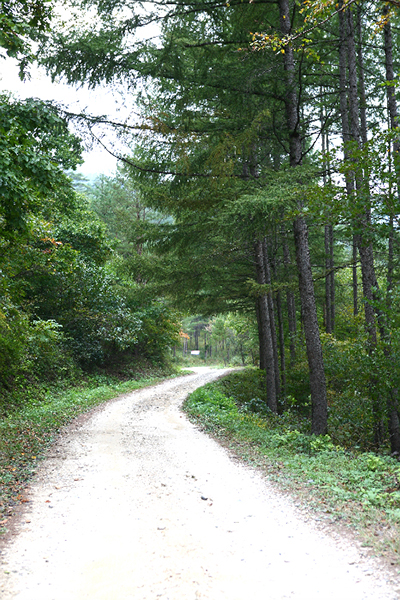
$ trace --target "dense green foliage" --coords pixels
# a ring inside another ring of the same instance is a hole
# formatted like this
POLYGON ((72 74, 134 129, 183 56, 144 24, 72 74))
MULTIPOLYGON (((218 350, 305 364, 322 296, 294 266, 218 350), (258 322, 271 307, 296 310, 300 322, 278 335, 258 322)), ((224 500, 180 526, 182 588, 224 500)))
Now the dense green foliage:
MULTIPOLYGON (((0 205, 0 231, 3 309, 0 313, 1 381, 3 396, 23 382, 72 375, 73 370, 125 365, 138 354, 160 362, 170 346, 178 352, 179 310, 196 317, 183 322, 182 353, 199 348, 201 359, 247 364, 261 363, 268 396, 262 401, 279 414, 290 408, 311 420, 311 430, 338 436, 342 445, 400 451, 399 388, 400 381, 399 242, 399 151, 396 89, 398 61, 398 10, 384 3, 309 2, 302 6, 293 1, 234 3, 149 3, 139 9, 135 2, 85 0, 70 7, 75 18, 47 30, 47 3, 25 13, 26 38, 40 39, 39 58, 53 77, 63 77, 72 84, 125 86, 125 103, 135 105, 135 119, 116 125, 128 148, 114 177, 100 177, 91 188, 75 178, 75 192, 62 171, 79 163, 80 142, 68 132, 66 121, 54 107, 31 100, 21 104, 2 99, 4 193, 0 205), (149 23, 157 23, 156 40, 140 33, 149 23)), ((104 115, 78 116, 79 123, 107 143, 101 128, 108 123, 104 115)), ((2 41, 5 52, 14 52, 2 41)))
POLYGON ((27 220, 32 212, 44 218, 48 217, 53 211, 59 214, 66 211, 74 202, 72 190, 62 169, 74 168, 81 161, 80 157, 82 149, 79 139, 68 131, 68 125, 51 104, 36 100, 15 101, 3 95, 0 99, 1 171, 0 236, 9 239, 18 233, 26 231, 28 227, 27 220))
MULTIPOLYGON (((128 255, 115 236, 120 232, 110 230, 109 223, 96 214, 96 188, 92 194, 93 209, 85 196, 76 192, 65 170, 80 161, 80 141, 68 131, 67 123, 53 106, 37 101, 16 102, 4 97, 2 101, 4 130, 10 136, 4 135, 2 194, 0 209, 0 298, 0 409, 5 414, 15 403, 24 405, 22 390, 28 386, 40 389, 41 384, 65 380, 76 381, 82 372, 100 368, 118 372, 122 378, 129 378, 134 370, 133 363, 143 357, 158 363, 163 362, 169 347, 176 341, 179 329, 178 317, 154 291, 132 271, 132 263, 139 252, 137 246, 128 255)), ((126 226, 128 218, 136 219, 136 207, 126 205, 124 221, 119 221, 126 226)), ((134 234, 126 227, 126 236, 134 234)), ((109 197, 109 213, 113 211, 109 197)))
MULTIPOLYGON (((391 451, 400 452, 399 387, 398 217, 399 212, 398 159, 399 151, 396 94, 398 59, 398 9, 385 3, 308 2, 304 6, 284 0, 231 4, 155 3, 138 12, 136 3, 89 0, 81 4, 97 15, 96 27, 59 28, 41 45, 41 59, 53 77, 62 75, 70 82, 126 85, 140 112, 134 123, 121 124, 121 130, 132 144, 124 159, 126 175, 142 205, 160 216, 151 229, 143 230, 140 244, 150 248, 157 263, 148 279, 183 310, 208 317, 220 313, 246 315, 253 330, 257 322, 259 343, 245 349, 266 368, 267 404, 279 411, 291 404, 302 411, 311 398, 312 431, 326 431, 328 409, 346 401, 348 410, 330 426, 365 446, 387 447, 390 438, 391 451), (153 21, 160 25, 156 41, 135 34, 153 21)), ((92 131, 106 119, 89 118, 92 131)))
POLYGON ((20 67, 20 76, 25 76, 29 65, 35 58, 32 47, 32 41, 36 41, 39 35, 50 29, 50 25, 54 3, 49 0, 37 0, 33 2, 29 0, 2 0, 0 4, 0 48, 2 52, 2 56, 4 59, 4 53, 9 56, 17 59, 20 67))

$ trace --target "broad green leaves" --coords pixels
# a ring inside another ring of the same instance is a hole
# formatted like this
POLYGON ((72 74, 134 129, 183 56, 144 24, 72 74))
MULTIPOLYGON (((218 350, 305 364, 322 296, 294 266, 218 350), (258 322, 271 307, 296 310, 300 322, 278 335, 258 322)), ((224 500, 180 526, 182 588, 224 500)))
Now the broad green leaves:
POLYGON ((25 77, 28 64, 33 61, 34 57, 32 46, 32 41, 37 39, 38 35, 49 29, 52 14, 53 4, 52 0, 2 0, 0 3, 0 45, 5 51, 8 56, 15 58, 19 61, 21 79, 24 75, 25 77))
POLYGON ((0 97, 0 235, 9 239, 17 233, 27 231, 29 214, 33 212, 40 212, 46 218, 54 212, 60 213, 68 209, 75 201, 69 181, 62 170, 74 167, 80 162, 81 146, 80 141, 68 131, 68 126, 55 107, 48 103, 33 99, 22 101, 15 101, 4 95, 0 97))

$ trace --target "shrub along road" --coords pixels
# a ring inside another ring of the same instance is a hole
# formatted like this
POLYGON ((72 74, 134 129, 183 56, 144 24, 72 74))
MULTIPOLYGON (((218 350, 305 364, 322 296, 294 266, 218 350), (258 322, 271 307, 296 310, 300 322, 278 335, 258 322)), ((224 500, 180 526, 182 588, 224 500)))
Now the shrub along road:
POLYGON ((195 374, 165 382, 112 401, 80 423, 73 423, 49 453, 28 493, 26 507, 20 515, 16 531, 1 554, 0 595, 1 599, 38 600, 182 599, 235 600, 321 599, 384 600, 399 598, 396 582, 346 539, 334 539, 300 516, 290 498, 278 493, 258 472, 233 460, 226 451, 188 422, 179 408, 186 395, 225 372, 198 367, 195 374))

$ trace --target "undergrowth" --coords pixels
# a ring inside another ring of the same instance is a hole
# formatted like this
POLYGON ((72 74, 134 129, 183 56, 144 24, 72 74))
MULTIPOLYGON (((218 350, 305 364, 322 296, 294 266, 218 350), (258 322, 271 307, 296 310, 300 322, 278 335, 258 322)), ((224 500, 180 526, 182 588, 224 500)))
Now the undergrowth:
POLYGON ((192 420, 235 450, 237 454, 254 464, 265 468, 270 478, 279 483, 280 487, 295 494, 308 509, 318 510, 318 517, 331 524, 338 523, 350 525, 357 530, 365 546, 372 546, 375 552, 390 557, 392 564, 398 564, 397 556, 400 552, 400 465, 398 461, 387 455, 346 448, 335 443, 329 435, 316 437, 307 434, 308 420, 298 411, 290 408, 278 416, 268 410, 262 396, 263 392, 261 380, 256 370, 247 370, 232 374, 218 381, 197 389, 185 402, 184 409, 192 420))
POLYGON ((138 372, 135 379, 122 381, 117 377, 99 373, 89 376, 71 388, 65 388, 65 383, 51 388, 27 389, 22 406, 17 404, 0 419, 0 533, 4 533, 7 520, 12 513, 15 505, 24 500, 23 491, 27 483, 35 472, 38 461, 43 457, 45 451, 54 440, 62 427, 81 414, 102 403, 119 395, 154 384, 164 379, 184 374, 173 369, 149 368, 138 372))

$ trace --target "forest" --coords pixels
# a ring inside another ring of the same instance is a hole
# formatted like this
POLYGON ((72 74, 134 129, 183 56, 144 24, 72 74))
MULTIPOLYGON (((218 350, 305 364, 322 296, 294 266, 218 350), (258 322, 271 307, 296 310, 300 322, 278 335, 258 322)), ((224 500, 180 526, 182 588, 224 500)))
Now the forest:
POLYGON ((279 415, 290 409, 306 417, 311 435, 335 434, 341 444, 399 454, 400 323, 399 284, 400 143, 398 118, 399 10, 398 1, 332 0, 164 1, 143 4, 130 0, 80 0, 68 6, 68 18, 49 2, 3 1, 0 43, 3 55, 18 59, 22 78, 28 76, 31 63, 41 64, 54 80, 122 90, 130 117, 117 122, 103 114, 73 113, 66 107, 34 99, 20 100, 3 93, 0 102, 1 151, 0 242, 0 398, 3 415, 22 402, 26 388, 77 380, 95 371, 131 375, 142 361, 159 365, 196 361, 254 367, 263 380, 265 409, 279 415), (88 141, 106 147, 119 161, 116 173, 88 182, 75 171, 88 141), (189 360, 190 350, 200 350, 199 356, 189 360))

